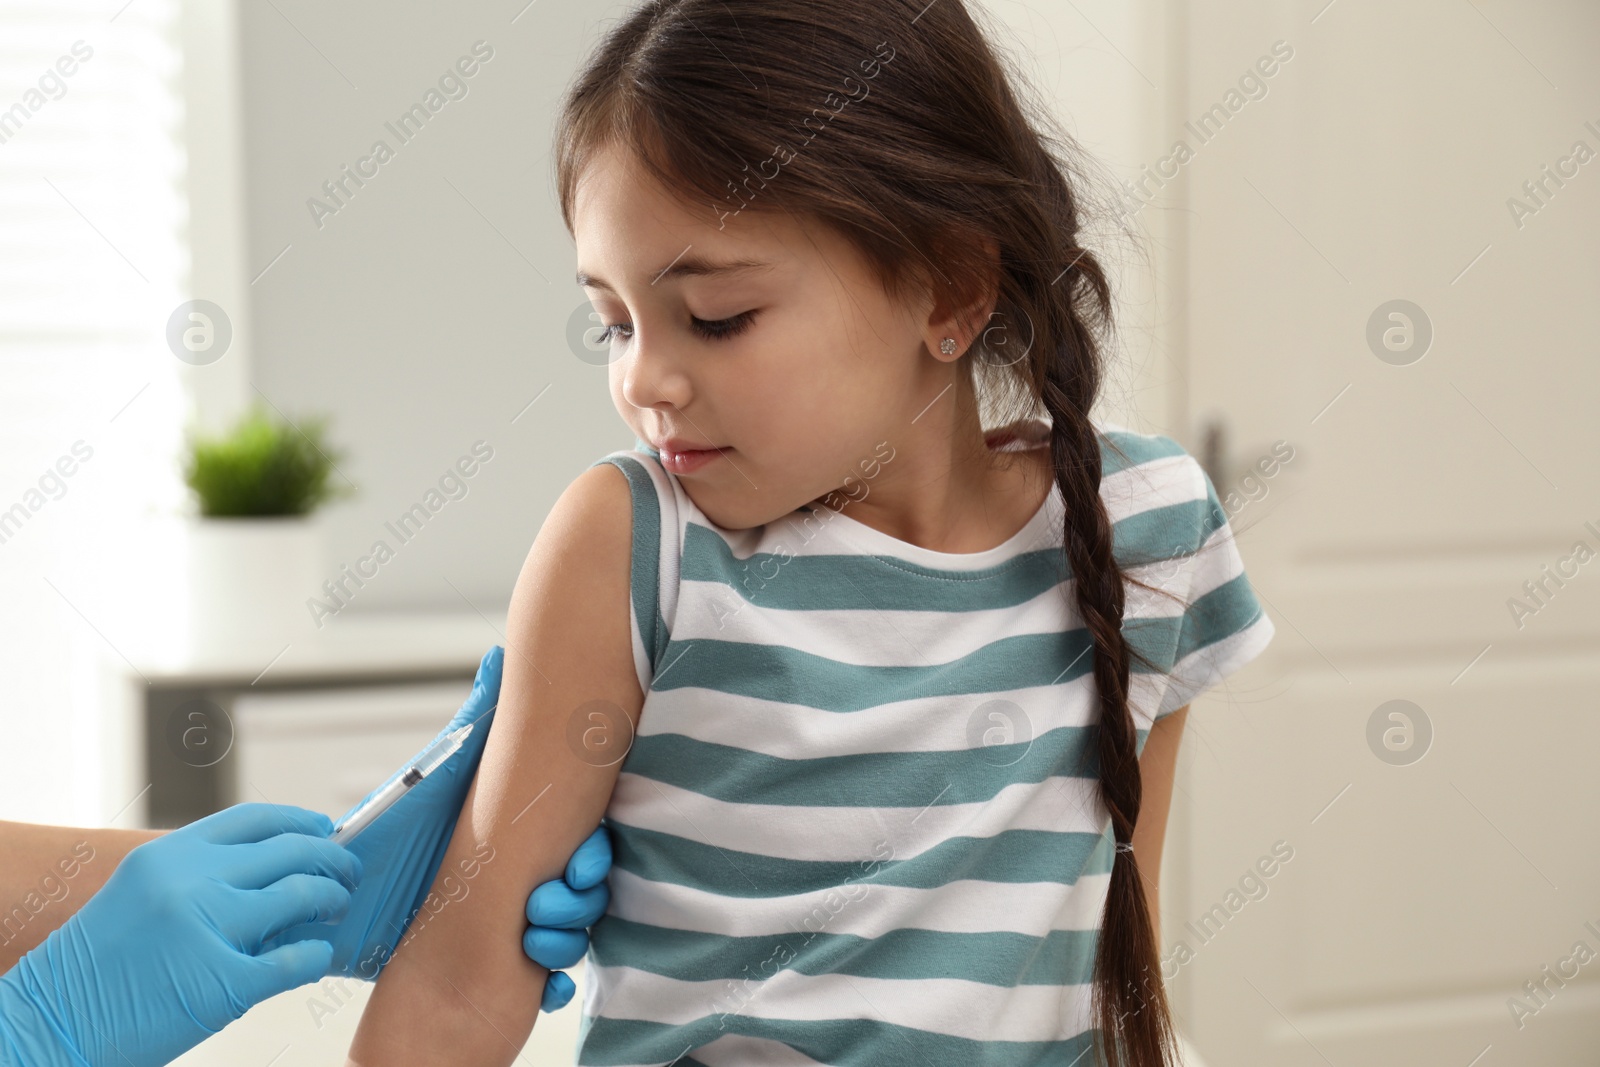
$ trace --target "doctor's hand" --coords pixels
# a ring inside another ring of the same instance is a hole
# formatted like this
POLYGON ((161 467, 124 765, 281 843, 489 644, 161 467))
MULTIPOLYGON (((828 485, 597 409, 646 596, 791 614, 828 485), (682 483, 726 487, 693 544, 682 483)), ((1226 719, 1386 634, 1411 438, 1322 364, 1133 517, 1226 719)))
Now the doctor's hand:
MULTIPOLYGON (((286 932, 275 943, 286 944, 304 940, 324 940, 333 946, 330 973, 373 981, 394 954, 413 918, 437 912, 446 900, 430 892, 490 733, 502 679, 504 650, 495 645, 482 657, 472 691, 465 703, 434 740, 470 722, 475 726, 461 748, 346 846, 363 862, 365 874, 347 913, 338 924, 311 923, 286 932)), ((524 932, 523 947, 528 957, 549 970, 540 1010, 550 1012, 565 1006, 574 996, 575 983, 558 968, 569 967, 582 958, 588 947, 587 927, 594 924, 606 910, 612 853, 603 824, 575 850, 561 878, 533 888, 525 910, 531 927, 524 932)), ((447 873, 443 890, 453 896, 466 893, 481 864, 464 860, 464 869, 447 873)))
POLYGON ((324 814, 265 803, 231 807, 147 842, 126 854, 99 892, 0 979, 0 1063, 33 1067, 165 1064, 244 1014, 256 1002, 325 976, 332 953, 328 943, 311 940, 273 947, 273 936, 294 925, 344 915, 362 875, 360 860, 326 838, 333 826, 324 814))

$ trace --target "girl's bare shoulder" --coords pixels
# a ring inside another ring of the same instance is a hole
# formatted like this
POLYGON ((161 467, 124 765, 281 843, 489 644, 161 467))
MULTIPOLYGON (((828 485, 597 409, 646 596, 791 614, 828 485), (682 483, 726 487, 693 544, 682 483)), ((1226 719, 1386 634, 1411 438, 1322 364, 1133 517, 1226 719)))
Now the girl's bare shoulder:
POLYGON ((507 668, 511 671, 517 645, 524 645, 532 665, 572 676, 561 687, 614 700, 636 721, 644 697, 634 670, 630 621, 630 587, 633 522, 632 494, 626 475, 611 463, 601 463, 587 469, 566 488, 551 508, 519 573, 508 617, 507 668))

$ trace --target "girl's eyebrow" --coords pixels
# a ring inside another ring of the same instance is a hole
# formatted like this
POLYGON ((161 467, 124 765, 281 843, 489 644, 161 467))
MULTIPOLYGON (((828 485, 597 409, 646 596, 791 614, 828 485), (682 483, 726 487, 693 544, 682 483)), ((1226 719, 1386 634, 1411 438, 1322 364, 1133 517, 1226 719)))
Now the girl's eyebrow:
MULTIPOLYGON (((775 264, 763 261, 744 259, 725 261, 715 261, 696 256, 683 256, 656 273, 652 285, 663 277, 672 278, 696 276, 725 276, 768 271, 774 268, 775 264)), ((576 275, 576 282, 581 287, 598 289, 617 295, 612 285, 580 269, 576 275)))

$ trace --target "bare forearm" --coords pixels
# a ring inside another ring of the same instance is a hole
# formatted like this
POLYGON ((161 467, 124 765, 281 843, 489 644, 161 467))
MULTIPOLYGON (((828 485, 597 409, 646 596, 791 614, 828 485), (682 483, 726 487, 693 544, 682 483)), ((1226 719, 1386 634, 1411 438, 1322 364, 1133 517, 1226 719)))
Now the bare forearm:
POLYGON ((1176 769, 1176 759, 1189 710, 1186 706, 1163 718, 1152 727, 1140 757, 1143 798, 1139 815, 1132 837, 1134 852, 1145 891, 1147 905, 1158 946, 1160 938, 1159 879, 1176 769))
POLYGON ((89 897, 99 890, 125 855, 134 848, 165 831, 62 827, 0 821, 0 928, 0 973, 4 973, 76 912, 89 897))
POLYGON ((533 1026, 547 972, 520 951, 523 916, 501 875, 508 861, 487 839, 473 813, 482 780, 480 776, 469 791, 455 831, 430 892, 378 980, 348 1053, 347 1067, 432 1067, 436 1064, 507 1065, 515 1059, 533 1026))
POLYGON ((448 979, 443 973, 419 965, 403 966, 403 950, 384 974, 385 981, 376 986, 367 1010, 412 1020, 426 1020, 425 1039, 421 1044, 406 1036, 407 1027, 392 1029, 361 1025, 348 1052, 346 1067, 374 1067, 401 1064, 511 1064, 521 1051, 538 1010, 539 995, 548 972, 524 956, 518 967, 528 973, 491 991, 448 979))

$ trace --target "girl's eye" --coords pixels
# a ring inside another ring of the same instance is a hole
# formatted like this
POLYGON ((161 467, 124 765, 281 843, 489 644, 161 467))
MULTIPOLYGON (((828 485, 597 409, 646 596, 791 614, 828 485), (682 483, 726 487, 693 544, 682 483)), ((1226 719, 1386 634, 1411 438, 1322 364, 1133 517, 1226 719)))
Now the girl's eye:
POLYGON ((702 336, 712 339, 721 339, 737 335, 749 327, 755 315, 755 311, 751 310, 724 320, 706 321, 695 318, 691 318, 691 326, 694 331, 702 336))
MULTIPOLYGON (((756 312, 752 310, 724 320, 708 321, 691 317, 691 328, 698 334, 709 339, 723 339, 742 333, 753 322, 756 312)), ((627 336, 631 336, 631 326, 617 324, 604 327, 596 342, 602 345, 609 344, 617 335, 618 331, 626 331, 627 336)))
POLYGON ((631 330, 631 327, 626 327, 619 324, 617 325, 606 325, 598 337, 596 343, 600 345, 606 345, 610 344, 618 330, 631 330))

